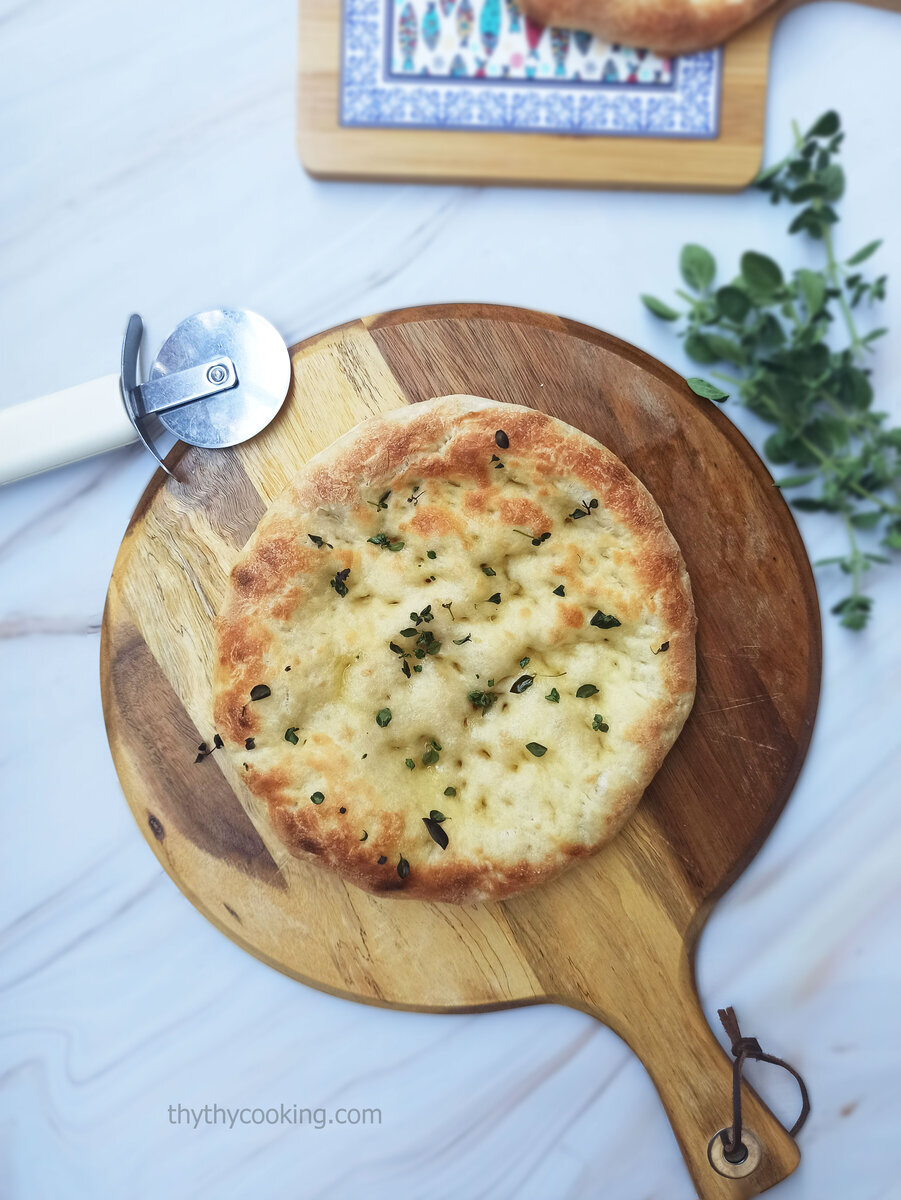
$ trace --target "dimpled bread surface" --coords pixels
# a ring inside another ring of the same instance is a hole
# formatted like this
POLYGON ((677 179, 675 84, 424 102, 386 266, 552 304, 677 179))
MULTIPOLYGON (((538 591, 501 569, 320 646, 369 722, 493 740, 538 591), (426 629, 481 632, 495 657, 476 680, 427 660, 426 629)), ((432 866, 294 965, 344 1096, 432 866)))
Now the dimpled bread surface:
POLYGON ((694 698, 694 608, 682 556, 653 498, 617 457, 585 434, 537 410, 466 396, 447 396, 367 420, 306 464, 269 510, 232 570, 223 611, 216 623, 215 720, 236 768, 291 854, 319 863, 369 891, 392 896, 460 902, 500 898, 551 878, 571 862, 598 850, 625 822, 681 729, 694 698))

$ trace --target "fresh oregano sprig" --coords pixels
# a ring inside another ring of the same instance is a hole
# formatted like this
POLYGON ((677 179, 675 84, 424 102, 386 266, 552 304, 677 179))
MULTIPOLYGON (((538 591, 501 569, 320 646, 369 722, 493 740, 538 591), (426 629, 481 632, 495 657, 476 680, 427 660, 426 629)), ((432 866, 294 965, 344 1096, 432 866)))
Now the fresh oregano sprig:
MULTIPOLYGON (((716 262, 708 250, 698 245, 683 246, 679 266, 688 289, 676 292, 687 307, 680 311, 649 295, 641 296, 645 306, 659 319, 685 322, 679 333, 689 358, 704 365, 728 363, 731 370, 710 372, 746 406, 774 427, 763 448, 771 463, 798 468, 776 482, 781 489, 810 488, 792 502, 798 510, 834 513, 847 531, 848 552, 815 565, 836 565, 851 578, 851 592, 832 608, 845 628, 860 630, 866 625, 873 601, 861 591, 865 572, 891 559, 871 549, 877 537, 883 550, 901 551, 901 428, 888 426, 886 414, 873 410, 873 390, 867 363, 874 342, 888 331, 877 326, 863 333, 858 324, 861 309, 885 299, 886 275, 869 278, 859 269, 881 247, 874 239, 842 262, 836 256, 833 231, 840 218, 836 207, 846 188, 843 170, 836 161, 844 136, 837 113, 827 111, 804 135, 793 125, 794 143, 788 156, 759 174, 754 185, 768 194, 773 204, 787 203, 798 208, 787 232, 806 235, 822 247, 821 269, 784 269, 771 257, 751 250, 742 255, 739 274, 727 284, 716 286, 716 262)), ((727 400, 727 392, 703 378, 687 380, 697 395, 716 401, 727 400)))

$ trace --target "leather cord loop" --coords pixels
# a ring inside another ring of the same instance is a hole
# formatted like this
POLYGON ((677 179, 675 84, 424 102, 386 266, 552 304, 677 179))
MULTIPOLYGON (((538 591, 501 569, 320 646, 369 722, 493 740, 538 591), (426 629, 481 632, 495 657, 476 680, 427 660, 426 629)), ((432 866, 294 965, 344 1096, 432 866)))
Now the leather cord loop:
POLYGON ((733 1116, 731 1129, 724 1131, 722 1135, 725 1156, 737 1155, 742 1149, 742 1099, 741 1094, 742 1072, 746 1059, 752 1059, 781 1067, 790 1073, 798 1082, 802 1103, 799 1117, 789 1131, 790 1136, 795 1137, 800 1131, 810 1114, 810 1103, 807 1088, 800 1074, 790 1064, 779 1058, 763 1052, 757 1039, 743 1036, 733 1007, 718 1010, 719 1018, 730 1041, 733 1058, 733 1116))

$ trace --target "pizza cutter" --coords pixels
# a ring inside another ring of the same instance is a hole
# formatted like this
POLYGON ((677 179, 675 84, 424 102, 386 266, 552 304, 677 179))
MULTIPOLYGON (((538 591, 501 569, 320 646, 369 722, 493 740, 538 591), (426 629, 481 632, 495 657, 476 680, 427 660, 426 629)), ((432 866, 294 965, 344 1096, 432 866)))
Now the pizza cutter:
POLYGON ((0 485, 140 440, 169 475, 157 443, 160 426, 182 441, 203 448, 224 448, 244 442, 264 429, 278 413, 286 397, 291 379, 290 357, 283 338, 269 322, 251 311, 220 309, 193 315, 180 323, 161 348, 144 383, 138 382, 139 356, 144 324, 137 314, 130 317, 123 341, 120 372, 0 411, 0 485))

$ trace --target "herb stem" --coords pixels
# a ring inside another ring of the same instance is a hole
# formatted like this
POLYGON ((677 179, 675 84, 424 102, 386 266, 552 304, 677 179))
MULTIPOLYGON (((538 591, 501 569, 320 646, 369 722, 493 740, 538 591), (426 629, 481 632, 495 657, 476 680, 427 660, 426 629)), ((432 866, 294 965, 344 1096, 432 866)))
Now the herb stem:
POLYGON ((724 372, 716 371, 712 371, 708 374, 713 378, 730 383, 734 386, 738 387, 742 387, 746 381, 742 378, 724 372))
POLYGON ((859 549, 853 526, 848 513, 844 511, 842 515, 851 549, 850 562, 852 578, 852 596, 856 598, 861 595, 860 581, 862 556, 859 549))
MULTIPOLYGON (((851 342, 851 349, 854 354, 862 355, 864 347, 856 327, 845 293, 844 284, 838 264, 835 257, 831 226, 825 223, 823 230, 823 241, 826 254, 826 264, 827 274, 836 292, 839 304, 851 342)), ((820 207, 820 202, 816 201, 813 207, 820 207)))

